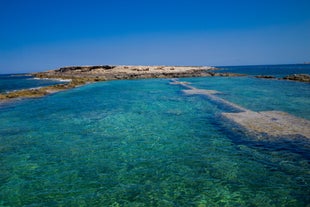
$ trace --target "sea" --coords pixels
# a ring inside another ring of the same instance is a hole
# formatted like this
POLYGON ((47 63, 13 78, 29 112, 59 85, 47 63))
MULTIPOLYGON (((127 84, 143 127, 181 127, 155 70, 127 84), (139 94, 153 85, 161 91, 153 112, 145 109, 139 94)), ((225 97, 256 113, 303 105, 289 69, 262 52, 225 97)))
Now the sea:
MULTIPOLYGON (((18 100, 0 105, 0 206, 135 206, 162 206, 166 207, 191 206, 201 207, 210 206, 306 206, 310 204, 310 149, 309 141, 304 141, 273 139, 265 135, 261 137, 246 132, 237 126, 222 118, 221 113, 226 112, 225 108, 201 95, 188 96, 182 92, 183 88, 178 85, 170 85, 171 79, 145 79, 141 80, 123 80, 99 82, 38 98, 18 100)), ((306 83, 273 79, 258 79, 253 75, 274 75, 278 77, 296 73, 310 74, 310 65, 273 65, 271 66, 248 66, 220 67, 222 71, 249 74, 243 77, 214 77, 180 78, 197 88, 215 90, 221 92, 218 96, 228 101, 254 111, 282 111, 303 119, 310 120, 310 84, 306 83)), ((6 76, 0 76, 0 86, 1 92, 26 88, 39 87, 56 82, 45 80, 37 80, 27 76, 6 76)))
POLYGON ((39 79, 27 74, 0 74, 0 93, 4 93, 9 92, 16 90, 39 88, 44 86, 55 85, 60 83, 61 82, 67 82, 67 80, 61 81, 62 80, 52 79, 39 79))

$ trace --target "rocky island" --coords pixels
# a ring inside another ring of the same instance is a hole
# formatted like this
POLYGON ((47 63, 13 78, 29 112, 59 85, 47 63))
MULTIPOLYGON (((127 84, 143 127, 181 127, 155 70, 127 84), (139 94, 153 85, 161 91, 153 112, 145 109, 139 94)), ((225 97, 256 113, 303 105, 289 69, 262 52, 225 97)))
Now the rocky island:
POLYGON ((101 66, 72 66, 60 68, 56 70, 52 70, 33 74, 35 77, 42 78, 50 78, 73 79, 85 79, 88 81, 96 81, 113 80, 136 79, 159 78, 168 78, 191 77, 218 76, 235 76, 238 74, 226 73, 215 73, 216 68, 212 67, 196 66, 117 66, 103 65, 101 66))
POLYGON ((29 75, 37 78, 58 79, 70 79, 69 83, 55 85, 32 89, 20 90, 2 94, 0 94, 0 100, 4 100, 18 98, 27 98, 40 97, 49 94, 83 85, 89 83, 101 81, 113 80, 136 79, 159 78, 169 78, 192 77, 221 76, 241 76, 241 74, 225 73, 219 73, 215 72, 216 68, 207 66, 206 67, 202 66, 121 66, 102 65, 98 66, 75 66, 63 67, 55 70, 51 70, 44 72, 33 73, 29 75))

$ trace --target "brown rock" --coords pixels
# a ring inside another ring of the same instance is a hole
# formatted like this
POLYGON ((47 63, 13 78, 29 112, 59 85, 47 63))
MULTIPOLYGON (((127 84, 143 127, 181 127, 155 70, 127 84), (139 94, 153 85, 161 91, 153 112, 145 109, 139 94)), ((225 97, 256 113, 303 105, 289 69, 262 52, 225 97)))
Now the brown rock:
POLYGON ((289 75, 283 78, 285 80, 301 81, 302 82, 310 82, 310 75, 306 74, 292 74, 294 75, 289 75))
POLYGON ((269 79, 275 79, 275 77, 274 76, 266 75, 259 75, 255 76, 256 78, 269 79))

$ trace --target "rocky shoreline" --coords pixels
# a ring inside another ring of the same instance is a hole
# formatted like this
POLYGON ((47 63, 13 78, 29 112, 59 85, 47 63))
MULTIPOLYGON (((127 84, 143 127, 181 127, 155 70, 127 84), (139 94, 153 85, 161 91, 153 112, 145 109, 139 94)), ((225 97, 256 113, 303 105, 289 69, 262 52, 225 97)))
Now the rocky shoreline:
POLYGON ((33 89, 28 89, 15 91, 3 94, 0 94, 0 100, 16 99, 21 98, 31 98, 40 97, 57 92, 77 87, 89 83, 101 81, 115 80, 136 79, 165 78, 199 77, 216 76, 228 77, 239 76, 246 76, 242 74, 226 73, 219 73, 215 72, 217 69, 213 67, 191 66, 119 66, 104 65, 100 66, 77 66, 63 67, 55 70, 51 70, 44 72, 32 73, 30 75, 36 78, 49 79, 53 79, 72 80, 68 83, 49 86, 33 89))

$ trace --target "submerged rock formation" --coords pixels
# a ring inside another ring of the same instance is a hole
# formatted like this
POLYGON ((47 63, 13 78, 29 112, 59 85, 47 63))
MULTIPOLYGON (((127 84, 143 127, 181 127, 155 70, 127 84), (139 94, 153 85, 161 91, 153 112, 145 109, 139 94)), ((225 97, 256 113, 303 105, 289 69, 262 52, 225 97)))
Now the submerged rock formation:
POLYGON ((281 111, 268 111, 256 112, 248 110, 247 111, 236 113, 222 113, 223 116, 236 123, 243 127, 249 131, 256 133, 264 133, 276 137, 283 137, 288 136, 292 137, 301 136, 310 139, 310 121, 297 117, 281 111))
POLYGON ((187 89, 182 91, 188 95, 202 95, 208 98, 208 100, 219 105, 225 106, 226 111, 228 108, 231 112, 223 112, 222 115, 223 117, 232 121, 245 129, 250 132, 257 134, 266 134, 274 138, 292 137, 301 136, 307 139, 310 139, 310 121, 305 119, 299 118, 284 112, 278 111, 268 111, 256 112, 242 107, 217 96, 220 92, 212 90, 198 89, 190 85, 186 82, 180 82, 176 80, 172 80, 171 84, 176 85, 180 85, 187 89))

